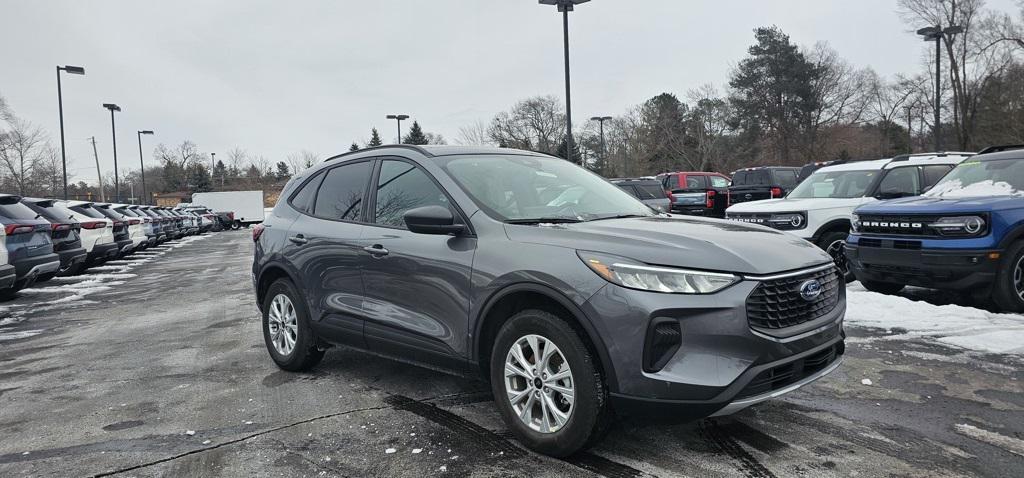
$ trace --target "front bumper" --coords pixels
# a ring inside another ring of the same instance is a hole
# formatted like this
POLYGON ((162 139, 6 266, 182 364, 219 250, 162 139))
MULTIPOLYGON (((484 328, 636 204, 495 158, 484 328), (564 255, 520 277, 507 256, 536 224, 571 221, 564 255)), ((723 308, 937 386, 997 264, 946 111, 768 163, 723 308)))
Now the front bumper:
POLYGON ((881 247, 868 247, 858 244, 848 243, 844 248, 850 269, 859 280, 910 285, 929 288, 966 290, 986 287, 995 281, 1001 250, 949 250, 927 249, 910 250, 893 248, 893 240, 881 240, 881 247), (992 253, 998 254, 997 259, 989 259, 992 253))
POLYGON ((845 315, 845 287, 838 287, 839 298, 835 307, 820 317, 802 324, 768 332, 753 330, 747 318, 747 298, 758 288, 759 282, 745 280, 713 295, 666 294, 633 290, 611 285, 606 286, 582 306, 603 343, 599 345, 607 352, 604 358, 609 391, 617 412, 626 415, 641 416, 662 412, 661 418, 690 419, 704 417, 729 408, 738 409, 778 395, 819 378, 833 369, 833 365, 845 351, 842 323, 845 315), (680 339, 678 348, 668 354, 654 369, 644 354, 652 345, 649 332, 657 323, 666 321, 679 324, 680 339), (784 373, 788 374, 766 377, 762 374, 784 373), (804 362, 810 359, 814 365, 805 367, 804 362))

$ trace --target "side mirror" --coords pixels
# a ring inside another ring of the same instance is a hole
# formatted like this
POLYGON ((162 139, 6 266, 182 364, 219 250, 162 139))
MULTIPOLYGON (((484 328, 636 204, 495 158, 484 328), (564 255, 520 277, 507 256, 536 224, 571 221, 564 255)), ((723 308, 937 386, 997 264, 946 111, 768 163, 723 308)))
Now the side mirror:
POLYGON ((456 224, 454 217, 449 209, 441 206, 424 206, 407 211, 403 217, 408 230, 415 233, 423 234, 446 235, 458 235, 462 233, 466 230, 466 226, 462 224, 456 224))

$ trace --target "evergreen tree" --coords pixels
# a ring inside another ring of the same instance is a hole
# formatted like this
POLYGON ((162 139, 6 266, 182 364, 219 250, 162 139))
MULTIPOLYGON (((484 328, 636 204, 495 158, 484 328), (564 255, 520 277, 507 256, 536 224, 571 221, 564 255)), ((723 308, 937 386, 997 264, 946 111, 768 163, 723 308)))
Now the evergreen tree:
POLYGON ((279 161, 276 166, 275 178, 279 180, 287 179, 291 177, 291 173, 288 165, 283 161, 279 161))
POLYGON ((215 165, 213 171, 213 181, 215 185, 219 185, 223 186, 227 173, 227 169, 222 160, 218 160, 215 165))
MULTIPOLYGON (((555 155, 563 159, 568 159, 566 154, 567 150, 567 136, 563 136, 555 155)), ((582 157, 579 143, 575 140, 573 143, 573 151, 572 156, 576 161, 580 161, 582 165, 582 157)))
POLYGON ((187 174, 188 188, 193 192, 207 192, 212 190, 212 185, 209 170, 202 162, 192 162, 186 169, 187 174))
POLYGON ((427 138, 417 121, 414 121, 408 134, 403 139, 403 144, 418 145, 425 145, 429 143, 427 138))
POLYGON ((360 148, 356 142, 353 142, 350 147, 349 150, 351 152, 355 152, 360 150, 360 148))
POLYGON ((371 134, 371 138, 366 147, 375 147, 380 146, 383 144, 381 139, 379 133, 376 128, 373 128, 371 134))

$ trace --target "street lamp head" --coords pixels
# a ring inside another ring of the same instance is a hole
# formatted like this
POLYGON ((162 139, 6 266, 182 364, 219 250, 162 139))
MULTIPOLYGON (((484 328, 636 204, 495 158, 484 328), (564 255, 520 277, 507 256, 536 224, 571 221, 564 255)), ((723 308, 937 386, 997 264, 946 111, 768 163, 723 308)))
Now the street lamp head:
POLYGON ((106 103, 102 105, 102 107, 112 111, 121 111, 121 109, 118 105, 110 103, 106 103))
POLYGON ((584 3, 590 0, 539 0, 539 4, 546 5, 556 5, 559 12, 568 11, 573 11, 573 6, 584 3))
POLYGON ((69 74, 84 75, 85 71, 84 67, 80 67, 76 66, 67 65, 62 67, 57 67, 69 74))
POLYGON ((137 132, 142 135, 153 135, 154 133, 153 131, 149 130, 144 130, 137 132))
POLYGON ((934 35, 940 32, 940 29, 937 27, 931 26, 933 27, 927 27, 919 29, 916 33, 923 36, 929 36, 934 35))
POLYGON ((945 28, 942 32, 943 34, 952 35, 963 33, 964 30, 962 26, 956 25, 952 25, 945 28))

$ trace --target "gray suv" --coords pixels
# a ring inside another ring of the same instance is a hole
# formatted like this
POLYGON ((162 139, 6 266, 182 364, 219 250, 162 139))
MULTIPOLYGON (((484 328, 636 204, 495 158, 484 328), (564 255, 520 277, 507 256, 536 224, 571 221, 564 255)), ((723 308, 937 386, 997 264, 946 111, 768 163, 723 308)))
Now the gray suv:
POLYGON ((252 232, 255 243, 253 275, 266 345, 272 359, 282 369, 302 372, 318 364, 327 348, 338 345, 488 380, 506 425, 528 448, 563 457, 599 441, 613 416, 644 415, 667 421, 728 414, 810 383, 837 368, 844 350, 845 288, 829 256, 807 241, 761 226, 657 213, 604 179, 560 158, 508 149, 390 146, 336 156, 297 175, 287 184, 272 214, 252 232))

